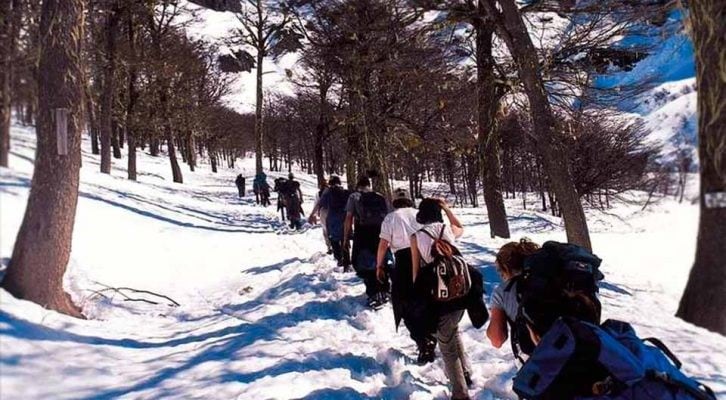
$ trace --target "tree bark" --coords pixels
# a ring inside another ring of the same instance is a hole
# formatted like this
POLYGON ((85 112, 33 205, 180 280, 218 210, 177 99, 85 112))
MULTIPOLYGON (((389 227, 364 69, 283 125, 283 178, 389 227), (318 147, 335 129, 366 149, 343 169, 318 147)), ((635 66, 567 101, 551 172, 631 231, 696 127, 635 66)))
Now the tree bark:
POLYGON ((321 187, 325 182, 324 159, 324 141, 327 135, 328 126, 327 103, 327 90, 326 83, 321 80, 319 91, 319 110, 318 123, 315 130, 313 157, 313 169, 318 181, 318 186, 321 187))
POLYGON ((123 139, 121 129, 119 125, 114 122, 112 125, 112 150, 113 158, 120 159, 122 155, 121 152, 121 144, 123 139))
POLYGON ((126 109, 126 133, 128 157, 127 166, 128 179, 137 181, 136 148, 136 135, 134 123, 134 115, 138 94, 136 87, 136 82, 138 74, 137 68, 136 49, 136 26, 133 17, 133 12, 127 11, 127 32, 129 44, 130 60, 127 82, 128 97, 126 109))
POLYGON ((493 29, 489 23, 477 22, 474 26, 476 33, 477 92, 478 135, 480 163, 482 172, 484 199, 489 221, 491 237, 510 238, 510 233, 502 192, 502 181, 498 131, 496 122, 500 96, 497 92, 494 73, 494 60, 492 54, 493 29))
POLYGON ((259 44, 259 48, 257 48, 256 83, 256 100, 255 123, 255 159, 256 173, 263 173, 263 141, 264 137, 263 124, 263 63, 265 54, 263 24, 263 5, 261 0, 257 0, 258 15, 257 36, 257 40, 259 44))
POLYGON ((533 132, 537 146, 542 155, 543 164, 547 172, 551 187, 555 194, 563 217, 568 241, 590 249, 592 248, 585 214, 571 174, 567 152, 562 136, 557 130, 556 121, 543 83, 536 51, 515 1, 511 0, 483 0, 488 15, 494 18, 497 31, 505 42, 517 65, 520 78, 523 83, 528 100, 534 127, 533 132), (500 5, 501 13, 497 9, 495 2, 500 5))
POLYGON ((104 26, 104 41, 105 53, 103 71, 103 83, 101 96, 100 129, 100 149, 101 157, 100 172, 110 174, 111 170, 111 146, 113 123, 112 117, 115 88, 116 52, 116 38, 118 22, 118 4, 115 2, 105 10, 106 14, 104 26))
POLYGON ((84 35, 84 0, 44 0, 42 6, 40 25, 40 55, 38 73, 38 98, 37 147, 35 165, 27 207, 15 244, 7 273, 2 283, 3 287, 16 297, 32 301, 54 310, 81 318, 80 312, 63 289, 63 277, 69 260, 78 195, 79 175, 81 160, 80 144, 83 121, 82 110, 83 93, 82 42, 84 35), (53 114, 55 108, 66 108, 68 112, 68 155, 58 155, 56 129, 53 114))
POLYGON ((5 167, 9 167, 10 131, 12 108, 12 85, 14 72, 13 68, 17 44, 17 40, 21 22, 21 0, 0 0, 0 116, 0 166, 5 167))
POLYGON ((726 26, 723 22, 726 17, 726 2, 715 0, 695 0, 690 3, 693 38, 696 55, 698 98, 698 135, 701 185, 700 217, 695 261, 677 312, 678 317, 710 330, 726 335, 726 312, 722 309, 726 301, 726 77, 726 26))

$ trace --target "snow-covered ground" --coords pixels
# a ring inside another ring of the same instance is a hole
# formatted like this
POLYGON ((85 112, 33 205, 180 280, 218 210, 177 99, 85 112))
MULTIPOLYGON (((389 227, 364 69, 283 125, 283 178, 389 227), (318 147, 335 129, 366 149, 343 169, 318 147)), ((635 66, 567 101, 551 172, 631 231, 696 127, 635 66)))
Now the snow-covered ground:
MULTIPOLYGON (((185 185, 171 184, 167 159, 139 156, 140 182, 126 181, 123 160, 115 160, 111 176, 98 173, 98 160, 90 154, 86 141, 71 261, 65 284, 90 319, 76 320, 16 299, 0 289, 0 399, 178 398, 183 399, 446 399, 446 380, 440 361, 424 367, 415 365, 415 349, 404 328, 395 333, 390 307, 374 312, 364 307, 363 285, 355 276, 337 270, 324 248, 319 227, 292 235, 284 230, 273 209, 254 206, 252 198, 238 199, 232 179, 238 173, 252 174, 252 161, 240 160, 238 169, 212 174, 206 164, 194 173, 185 171, 185 185), (128 301, 109 291, 93 294, 104 285, 148 290, 169 296, 181 305, 173 308, 163 299, 145 296, 159 305, 128 301)), ((726 397, 726 338, 685 323, 673 316, 693 258, 698 209, 687 201, 683 205, 664 198, 643 212, 640 205, 620 204, 607 213, 588 211, 596 253, 603 258, 606 277, 602 293, 605 316, 630 321, 642 335, 660 337, 682 359, 685 369, 726 397)), ((35 140, 32 129, 13 127, 11 169, 0 169, 0 257, 9 258, 28 194, 35 140)), ((474 329, 465 317, 462 324, 463 339, 473 364, 475 385, 471 393, 475 399, 515 399, 509 386, 516 368, 508 347, 496 351, 488 344, 483 331, 474 329)), ((486 215, 482 209, 459 209, 467 229, 461 245, 467 257, 486 275, 488 290, 498 281, 493 264, 495 251, 506 241, 489 239, 486 215)), ((514 237, 527 236, 537 241, 565 239, 559 220, 546 214, 521 208, 521 199, 507 203, 514 237)), ((310 210, 315 179, 298 172, 307 196, 304 207, 310 210)))

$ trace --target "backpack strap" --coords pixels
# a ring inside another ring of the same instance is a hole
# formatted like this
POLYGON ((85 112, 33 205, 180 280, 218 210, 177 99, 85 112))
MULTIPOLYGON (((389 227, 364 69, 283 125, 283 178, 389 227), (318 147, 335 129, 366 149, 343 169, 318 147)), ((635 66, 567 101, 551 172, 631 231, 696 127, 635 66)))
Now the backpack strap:
POLYGON ((698 381, 700 391, 694 387, 674 378, 667 374, 653 370, 646 370, 645 373, 646 377, 653 380, 659 381, 668 386, 681 389, 689 394, 698 400, 716 400, 715 394, 711 388, 699 382, 698 381))
POLYGON ((653 337, 643 339, 643 341, 649 342, 656 346, 660 350, 672 361, 677 369, 681 369, 682 365, 681 361, 680 361, 662 341, 658 339, 653 337))

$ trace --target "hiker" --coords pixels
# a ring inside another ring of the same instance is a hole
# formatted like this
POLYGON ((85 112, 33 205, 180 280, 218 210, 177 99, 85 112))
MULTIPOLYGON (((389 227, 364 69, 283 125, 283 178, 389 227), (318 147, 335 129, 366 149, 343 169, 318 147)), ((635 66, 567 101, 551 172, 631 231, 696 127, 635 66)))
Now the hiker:
POLYGON ((344 272, 348 272, 350 261, 349 253, 347 247, 343 246, 344 228, 349 191, 343 188, 340 178, 336 176, 331 176, 328 183, 329 187, 322 194, 320 199, 311 213, 310 219, 310 223, 313 224, 317 222, 316 215, 320 210, 326 210, 326 219, 324 223, 333 253, 335 259, 338 267, 343 267, 344 272))
POLYGON ((256 173, 253 183, 253 191, 256 197, 256 203, 265 206, 265 207, 270 205, 269 197, 270 193, 269 194, 270 188, 267 182, 267 177, 264 172, 256 173))
POLYGON ((368 298, 367 305, 374 309, 378 309, 388 302, 389 285, 387 278, 382 282, 376 278, 376 257, 381 225, 390 208, 385 198, 371 189, 371 180, 367 177, 363 177, 358 180, 356 187, 357 191, 351 194, 346 205, 346 212, 343 241, 344 251, 347 251, 349 244, 348 240, 352 232, 353 246, 351 257, 352 264, 357 274, 364 282, 368 298))
POLYGON ((246 187, 245 181, 245 177, 241 174, 239 174, 236 178, 235 183, 238 189, 238 194, 239 198, 243 198, 245 195, 245 185, 246 187))
POLYGON ((421 365, 434 361, 435 353, 436 339, 434 335, 435 327, 424 318, 416 313, 417 307, 421 300, 416 297, 413 288, 413 283, 411 259, 411 236, 419 230, 420 226, 416 220, 416 210, 413 202, 406 189, 397 189, 393 195, 392 205, 395 210, 387 215, 382 223, 377 254, 376 275, 382 283, 386 278, 385 263, 386 255, 389 250, 393 253, 395 263, 391 273, 391 298, 395 325, 397 330, 402 319, 417 347, 418 351, 417 363, 421 365))
MULTIPOLYGON (((508 325, 513 325, 518 316, 519 306, 517 295, 516 277, 523 272, 525 258, 535 253, 541 247, 528 239, 524 238, 518 242, 510 242, 501 247, 496 256, 495 267, 502 281, 492 292, 490 311, 490 321, 486 332, 487 336, 494 347, 500 348, 508 338, 508 325)), ((531 348, 523 353, 531 353, 531 348)))
POLYGON ((274 184, 273 191, 277 193, 277 210, 281 215, 281 221, 286 221, 286 214, 285 212, 286 208, 285 197, 283 193, 283 189, 287 183, 287 179, 283 177, 279 177, 274 180, 274 184))
MULTIPOLYGON (((420 294, 422 286, 427 292, 431 290, 428 286, 436 284, 433 270, 434 254, 433 247, 437 238, 453 246, 458 238, 463 234, 463 226, 444 200, 426 198, 421 201, 416 218, 417 222, 422 226, 411 238, 412 271, 415 289, 420 294), (449 223, 445 225, 442 215, 442 210, 446 215, 449 223)), ((465 298, 444 302, 436 302, 430 309, 428 316, 436 326, 436 331, 435 335, 443 358, 446 374, 452 386, 452 400, 469 399, 468 388, 471 384, 471 369, 459 334, 458 325, 467 307, 465 298)))
POLYGON ((290 228, 297 230, 302 228, 304 221, 302 217, 304 213, 302 208, 303 198, 299 182, 295 181, 293 173, 289 173, 288 178, 282 189, 283 194, 285 198, 285 202, 288 220, 290 221, 290 228))
POLYGON ((681 364, 676 357, 660 340, 654 338, 640 339, 630 324, 621 321, 609 320, 599 325, 600 312, 599 305, 586 293, 579 291, 568 291, 554 299, 524 301, 521 311, 531 338, 536 345, 535 351, 514 378, 514 391, 523 399, 544 400, 603 399, 639 400, 643 399, 674 400, 716 400, 713 391, 680 371, 681 364))
POLYGON ((329 183, 323 180, 319 185, 319 190, 316 196, 316 201, 309 219, 310 223, 313 224, 317 221, 316 217, 319 216, 322 228, 324 241, 326 245, 328 255, 333 254, 333 252, 327 226, 327 219, 328 209, 327 204, 324 208, 321 204, 321 201, 325 192, 327 192, 329 188, 329 183))
POLYGON ((523 239, 518 242, 511 242, 504 245, 497 254, 496 267, 504 282, 495 289, 492 298, 492 320, 487 330, 487 335, 494 346, 499 348, 509 336, 513 354, 520 363, 524 364, 533 351, 535 346, 530 337, 525 320, 521 312, 523 303, 530 301, 546 303, 552 299, 557 299, 569 292, 577 291, 587 295, 600 311, 600 302, 597 296, 598 290, 597 282, 604 278, 599 269, 602 260, 584 248, 573 244, 548 241, 541 247, 527 239, 523 239))

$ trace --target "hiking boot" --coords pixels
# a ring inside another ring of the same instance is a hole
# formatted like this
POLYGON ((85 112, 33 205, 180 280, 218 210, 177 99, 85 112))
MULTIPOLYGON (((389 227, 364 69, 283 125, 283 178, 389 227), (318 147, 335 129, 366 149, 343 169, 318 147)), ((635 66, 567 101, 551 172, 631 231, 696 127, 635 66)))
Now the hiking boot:
POLYGON ((369 297, 367 300, 367 306, 372 309, 377 311, 383 307, 383 303, 382 303, 375 297, 369 297))
POLYGON ((433 362, 435 359, 435 353, 436 341, 425 341, 417 343, 418 351, 419 351, 417 359, 417 364, 422 365, 433 362))

